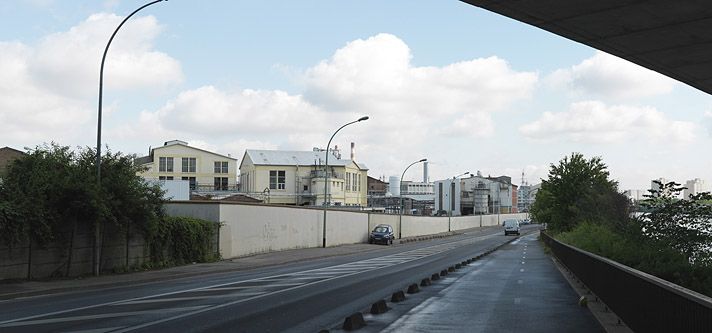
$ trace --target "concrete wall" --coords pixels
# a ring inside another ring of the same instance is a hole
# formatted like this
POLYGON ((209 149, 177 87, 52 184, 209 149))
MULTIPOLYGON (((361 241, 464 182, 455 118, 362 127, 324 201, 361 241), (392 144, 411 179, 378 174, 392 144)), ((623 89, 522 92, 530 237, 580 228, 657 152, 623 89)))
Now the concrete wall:
MULTIPOLYGON (((188 201, 167 203, 165 207, 169 215, 178 216, 189 216, 222 223, 220 231, 220 250, 223 257, 228 258, 290 249, 318 247, 322 246, 323 234, 323 210, 285 206, 261 205, 238 203, 188 201)), ((331 210, 327 212, 326 234, 327 246, 367 242, 369 231, 379 224, 390 224, 394 229, 395 236, 399 235, 399 216, 356 211, 331 210)), ((503 214, 495 215, 456 217, 437 217, 404 215, 402 221, 402 237, 418 236, 479 227, 498 225, 507 218, 524 218, 527 214, 503 214)))
MULTIPOLYGON (((24 243, 11 248, 0 243, 0 281, 8 279, 39 279, 53 277, 76 276, 93 273, 93 233, 88 225, 77 227, 77 232, 72 236, 71 231, 63 232, 57 236, 57 240, 42 247, 35 244, 24 243), (72 245, 70 263, 70 242, 72 245)), ((101 268, 103 272, 126 268, 126 266, 138 266, 150 260, 149 251, 142 236, 136 233, 132 233, 126 242, 126 233, 107 223, 106 232, 107 236, 102 247, 102 259, 101 268)))
POLYGON ((448 217, 440 217, 420 216, 404 215, 402 223, 403 232, 402 233, 402 237, 408 237, 432 234, 440 233, 448 231, 448 217))
MULTIPOLYGON (((368 241, 368 235, 371 229, 369 229, 369 214, 365 212, 337 211, 327 211, 327 246, 343 244, 363 243, 368 241)), ((319 211, 322 216, 323 212, 319 211)))

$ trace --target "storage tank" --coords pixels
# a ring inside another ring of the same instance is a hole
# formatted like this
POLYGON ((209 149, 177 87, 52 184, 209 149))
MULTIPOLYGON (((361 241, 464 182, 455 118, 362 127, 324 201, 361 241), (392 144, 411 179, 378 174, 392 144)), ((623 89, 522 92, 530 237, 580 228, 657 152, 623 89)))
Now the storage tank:
POLYGON ((400 196, 400 180, 398 176, 390 176, 389 179, 389 192, 394 196, 400 196))

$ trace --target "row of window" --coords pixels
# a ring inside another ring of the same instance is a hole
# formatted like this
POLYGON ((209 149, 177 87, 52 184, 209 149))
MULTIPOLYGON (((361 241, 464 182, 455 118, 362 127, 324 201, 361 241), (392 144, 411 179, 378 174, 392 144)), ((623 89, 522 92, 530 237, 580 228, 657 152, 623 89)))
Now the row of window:
POLYGON ((346 172, 346 190, 349 191, 353 191, 357 192, 360 191, 361 187, 361 174, 356 173, 352 173, 346 172))
MULTIPOLYGON (((228 190, 228 177, 214 177, 214 190, 228 190)), ((191 190, 196 190, 197 184, 196 177, 181 177, 181 180, 185 180, 189 181, 189 185, 191 190)), ((174 176, 159 176, 159 180, 163 181, 170 180, 174 180, 174 176)))
MULTIPOLYGON (((196 173, 196 158, 192 157, 182 157, 181 160, 181 172, 188 173, 196 173)), ((159 172, 174 172, 174 157, 159 157, 159 172)), ((214 161, 214 173, 223 174, 228 174, 228 165, 229 165, 227 161, 214 161)))
MULTIPOLYGON (((283 170, 270 170, 269 187, 271 189, 280 190, 284 190, 286 187, 286 172, 283 170)), ((346 172, 346 190, 358 192, 361 188, 361 175, 356 173, 350 173, 346 172)), ((338 182, 332 182, 332 187, 339 187, 343 190, 341 187, 342 183, 338 182)), ((305 186, 304 190, 306 191, 307 187, 305 186)))

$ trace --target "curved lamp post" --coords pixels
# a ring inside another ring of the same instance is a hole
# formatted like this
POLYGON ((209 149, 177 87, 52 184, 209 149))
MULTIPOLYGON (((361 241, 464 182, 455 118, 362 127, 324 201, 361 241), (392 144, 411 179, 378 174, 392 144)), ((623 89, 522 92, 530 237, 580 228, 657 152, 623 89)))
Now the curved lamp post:
MULTIPOLYGON (((101 183, 101 139, 102 117, 103 85, 103 76, 105 62, 108 50, 116 34, 128 19, 141 10, 149 6, 166 0, 155 0, 140 7, 127 16, 119 25, 112 34, 107 44, 103 53, 100 69, 98 108, 97 142, 96 153, 96 164, 97 186, 98 188, 101 183)), ((99 226, 97 226, 95 230, 93 261, 93 271, 94 275, 99 275, 100 243, 99 241, 100 237, 99 226)))
MULTIPOLYGON (((450 197, 450 201, 448 209, 449 214, 448 215, 448 232, 452 231, 451 230, 451 228, 452 206, 455 199, 453 194, 450 197)), ((453 177, 452 180, 451 184, 453 184, 457 178, 470 174, 469 170, 468 172, 463 173, 453 177)), ((451 186, 452 189, 452 185, 451 186)))
POLYGON ((103 53, 100 69, 99 95, 98 104, 98 115, 97 138, 97 150, 96 154, 97 174, 97 183, 101 184, 101 139, 102 117, 103 84, 103 75, 105 60, 110 46, 116 34, 128 19, 141 10, 149 6, 161 2, 168 0, 156 0, 140 7, 127 16, 119 25, 112 34, 107 44, 103 53))
POLYGON ((334 132, 328 142, 326 149, 324 180, 325 184, 324 186, 323 221, 323 247, 326 248, 326 225, 327 207, 329 206, 328 183, 328 166, 329 148, 330 144, 334 137, 340 130, 349 125, 359 122, 364 121, 369 119, 369 116, 364 116, 356 120, 343 125, 334 132))
MULTIPOLYGON (((402 225, 403 207, 404 206, 403 201, 403 196, 401 192, 400 195, 400 208, 399 213, 400 211, 399 218, 399 234, 398 232, 399 237, 397 238, 401 239, 402 237, 402 233, 401 229, 402 225)), ((425 162, 428 160, 425 158, 420 160, 419 160, 412 163, 406 167, 401 176, 400 180, 401 186, 402 184, 403 178, 406 172, 409 168, 415 164, 423 162, 425 162)))

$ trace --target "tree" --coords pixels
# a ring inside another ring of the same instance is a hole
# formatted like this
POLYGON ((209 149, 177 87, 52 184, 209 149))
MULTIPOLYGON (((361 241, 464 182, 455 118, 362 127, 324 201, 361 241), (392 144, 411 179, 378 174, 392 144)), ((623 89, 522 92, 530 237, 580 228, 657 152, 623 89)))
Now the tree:
POLYGON ((658 181, 653 181, 658 185, 658 189, 651 189, 645 200, 640 204, 648 210, 637 219, 644 236, 680 251, 689 261, 698 264, 712 264, 712 259, 709 252, 712 241, 712 195, 708 192, 692 195, 687 199, 682 200, 678 198, 681 191, 686 189, 673 181, 665 184, 658 181))
POLYGON ((134 156, 111 152, 107 149, 102 159, 102 186, 97 186, 95 168, 95 150, 91 148, 80 148, 76 152, 67 147, 53 144, 39 146, 11 164, 0 188, 0 229, 4 241, 11 245, 16 244, 24 240, 30 240, 41 246, 53 241, 60 241, 68 246, 67 273, 72 259, 72 242, 78 228, 99 231, 101 240, 102 225, 112 224, 126 231, 127 241, 130 227, 150 236, 163 216, 162 203, 162 192, 157 184, 148 184, 136 174, 141 169, 133 163, 134 156))
POLYGON ((551 164, 548 179, 543 181, 535 202, 532 207, 531 212, 537 220, 543 223, 547 223, 550 229, 555 232, 569 231, 582 222, 604 223, 616 226, 626 223, 628 212, 628 202, 622 194, 618 193, 617 182, 609 179, 609 172, 599 156, 587 160, 581 153, 572 153, 571 156, 564 157, 557 165, 551 164))

